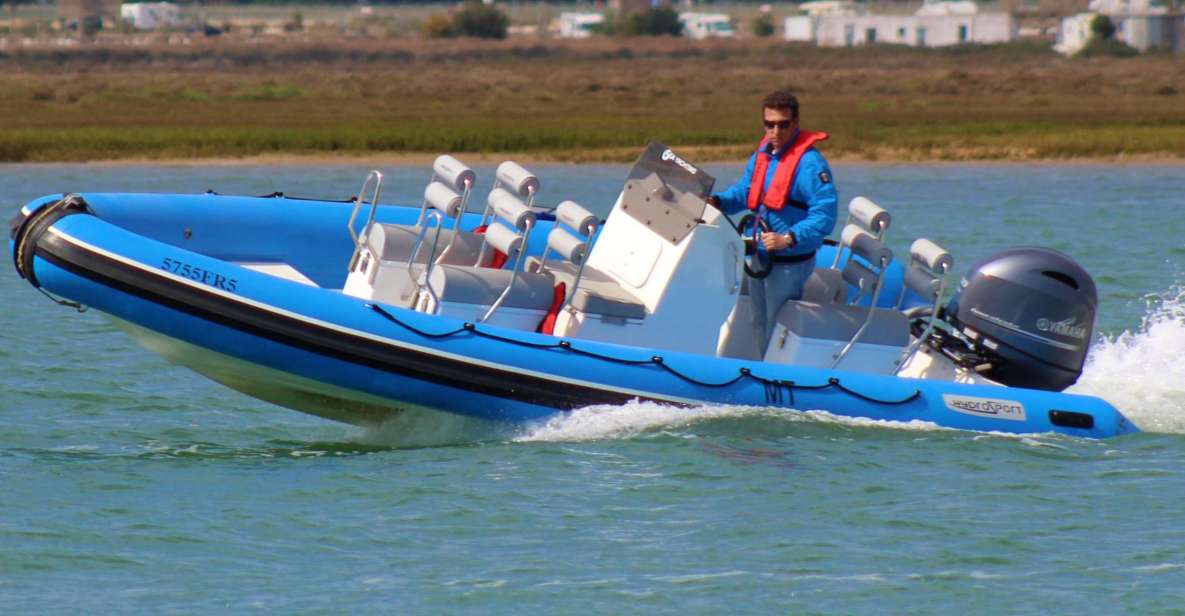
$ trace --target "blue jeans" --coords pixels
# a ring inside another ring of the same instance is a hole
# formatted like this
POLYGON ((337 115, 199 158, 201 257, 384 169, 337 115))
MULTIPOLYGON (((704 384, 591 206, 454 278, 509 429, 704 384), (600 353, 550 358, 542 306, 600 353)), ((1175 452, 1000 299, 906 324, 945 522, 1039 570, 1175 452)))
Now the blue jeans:
POLYGON ((801 299, 805 283, 815 268, 815 259, 809 259, 798 263, 789 263, 775 264, 769 276, 763 279, 750 279, 749 286, 752 309, 754 331, 757 335, 759 354, 764 355, 779 310, 786 301, 801 299))

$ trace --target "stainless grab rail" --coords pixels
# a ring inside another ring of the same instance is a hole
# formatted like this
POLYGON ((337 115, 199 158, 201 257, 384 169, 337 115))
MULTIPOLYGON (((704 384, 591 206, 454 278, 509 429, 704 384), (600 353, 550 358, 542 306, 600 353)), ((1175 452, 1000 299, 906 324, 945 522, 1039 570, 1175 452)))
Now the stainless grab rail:
POLYGON ((354 268, 360 253, 362 245, 368 237, 376 215, 377 207, 383 184, 383 174, 377 170, 372 170, 368 174, 354 200, 354 205, 347 224, 348 230, 354 243, 354 250, 350 262, 350 270, 354 268), (374 185, 370 201, 371 207, 366 224, 361 233, 355 231, 354 226, 368 188, 373 181, 374 185))

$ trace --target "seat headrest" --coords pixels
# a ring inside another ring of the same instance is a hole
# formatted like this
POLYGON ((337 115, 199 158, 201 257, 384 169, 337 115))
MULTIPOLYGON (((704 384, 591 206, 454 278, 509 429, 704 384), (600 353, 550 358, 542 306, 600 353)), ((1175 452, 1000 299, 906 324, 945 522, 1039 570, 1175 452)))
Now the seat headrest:
POLYGON ((433 163, 433 173, 436 178, 459 193, 464 193, 466 189, 474 187, 476 176, 474 171, 450 155, 439 155, 433 163))
POLYGON ((522 198, 526 198, 531 194, 537 192, 540 184, 538 178, 532 173, 513 161, 505 161, 496 168, 496 179, 510 191, 515 193, 522 198))
POLYGON ((522 237, 504 225, 498 222, 493 222, 487 228, 485 234, 487 243, 507 255, 509 259, 513 259, 517 257, 517 253, 521 246, 522 237))
POLYGON ((498 217, 508 222, 518 231, 525 231, 528 225, 534 223, 536 216, 519 198, 503 188, 495 188, 489 193, 488 204, 498 217))
POLYGON ((564 258, 576 265, 580 265, 583 261, 587 252, 587 242, 573 235, 564 229, 559 227, 554 227, 550 232, 548 236, 548 246, 553 250, 564 258))
POLYGON ((874 266, 879 267, 892 261, 892 251, 869 233, 855 224, 849 224, 843 229, 841 237, 842 245, 850 248, 852 252, 860 256, 874 266))
POLYGON ((582 206, 573 201, 568 200, 559 204, 556 209, 555 214, 557 220, 582 235, 591 236, 599 222, 597 218, 582 206))
POLYGON ((910 250, 911 257, 931 270, 945 274, 950 272, 953 267, 953 258, 950 253, 935 243, 925 238, 919 238, 912 243, 910 250))
POLYGON ((906 286, 922 297, 929 301, 934 301, 941 288, 942 283, 941 279, 935 277, 928 272, 916 266, 911 266, 905 271, 904 280, 906 286))
POLYGON ((861 224, 865 229, 882 236, 891 224, 891 216, 887 211, 863 196, 852 199, 849 204, 848 211, 850 216, 861 224))
POLYGON ((438 181, 433 181, 425 188, 424 195, 425 201, 447 218, 455 218, 460 212, 462 205, 462 197, 455 192, 448 186, 438 181))

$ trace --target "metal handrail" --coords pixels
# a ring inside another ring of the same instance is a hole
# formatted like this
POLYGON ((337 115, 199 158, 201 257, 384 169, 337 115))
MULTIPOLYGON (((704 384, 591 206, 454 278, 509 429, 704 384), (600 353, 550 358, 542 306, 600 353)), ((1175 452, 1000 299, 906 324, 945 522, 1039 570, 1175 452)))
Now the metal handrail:
POLYGON ((354 267, 360 253, 362 245, 368 237, 375 218, 376 213, 383 182, 383 174, 377 170, 372 170, 368 174, 354 200, 354 205, 347 224, 348 230, 354 243, 354 250, 350 262, 350 270, 354 267), (374 179, 374 186, 371 196, 371 207, 366 224, 361 233, 354 231, 355 221, 363 203, 368 187, 374 179))
MULTIPOLYGON (((876 305, 882 288, 885 275, 885 270, 889 263, 889 259, 881 258, 879 264, 879 274, 872 294, 868 312, 863 323, 858 329, 851 339, 835 357, 832 365, 832 369, 836 368, 854 346, 870 324, 876 310, 876 305)), ((862 289, 860 295, 864 295, 862 289)))
POLYGON ((461 196, 462 200, 457 213, 453 220, 453 234, 449 242, 440 253, 440 259, 443 260, 447 254, 451 251, 460 237, 462 220, 466 212, 473 187, 472 183, 467 180, 465 182, 465 189, 461 196))
MULTIPOLYGON (((435 230, 424 272, 422 274, 423 284, 414 272, 414 268, 417 263, 418 254, 423 246, 424 237, 428 227, 427 220, 422 221, 417 234, 417 239, 408 261, 407 270, 409 278, 420 290, 427 290, 433 301, 438 304, 438 297, 431 287, 429 278, 434 264, 436 251, 443 226, 444 216, 436 210, 430 210, 425 217, 435 221, 435 230)), ((413 307, 418 301, 418 292, 417 297, 413 301, 413 307)))
MULTIPOLYGON (((946 266, 942 265, 939 270, 939 287, 934 296, 933 304, 930 309, 930 317, 927 325, 913 343, 908 346, 898 361, 897 367, 894 373, 898 373, 909 362, 936 327, 938 319, 938 308, 945 290, 946 280, 949 273, 946 266)), ((898 302, 898 310, 903 302, 905 293, 904 286, 898 302)))

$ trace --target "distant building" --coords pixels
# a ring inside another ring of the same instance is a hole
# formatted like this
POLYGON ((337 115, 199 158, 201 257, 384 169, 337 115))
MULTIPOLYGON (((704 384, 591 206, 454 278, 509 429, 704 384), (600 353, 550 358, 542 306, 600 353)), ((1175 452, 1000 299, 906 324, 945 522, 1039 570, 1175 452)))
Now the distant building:
POLYGON ((565 12, 560 14, 559 25, 559 36, 565 38, 589 38, 595 29, 606 21, 604 15, 599 13, 585 13, 565 12))
POLYGON ((1091 25, 1097 15, 1106 15, 1116 27, 1115 38, 1142 52, 1155 48, 1185 53, 1185 17, 1165 0, 1092 0, 1089 6, 1090 11, 1062 18, 1055 48, 1059 52, 1068 55, 1076 54, 1084 48, 1092 36, 1091 25))
POLYGON ((935 47, 971 43, 985 44, 1010 42, 1017 35, 1011 15, 1004 13, 982 13, 973 1, 928 1, 912 15, 883 15, 870 13, 859 5, 841 0, 804 3, 801 7, 807 15, 787 17, 784 24, 785 39, 789 41, 815 42, 818 46, 833 47, 886 43, 923 47, 935 47))
POLYGON ((178 5, 167 2, 147 2, 143 3, 125 3, 120 6, 120 18, 129 22, 138 30, 150 30, 175 26, 181 23, 181 14, 178 5))
POLYGON ((729 15, 717 13, 698 13, 688 12, 679 15, 679 19, 683 26, 683 32, 684 36, 692 39, 701 40, 709 38, 729 38, 737 36, 729 15))

